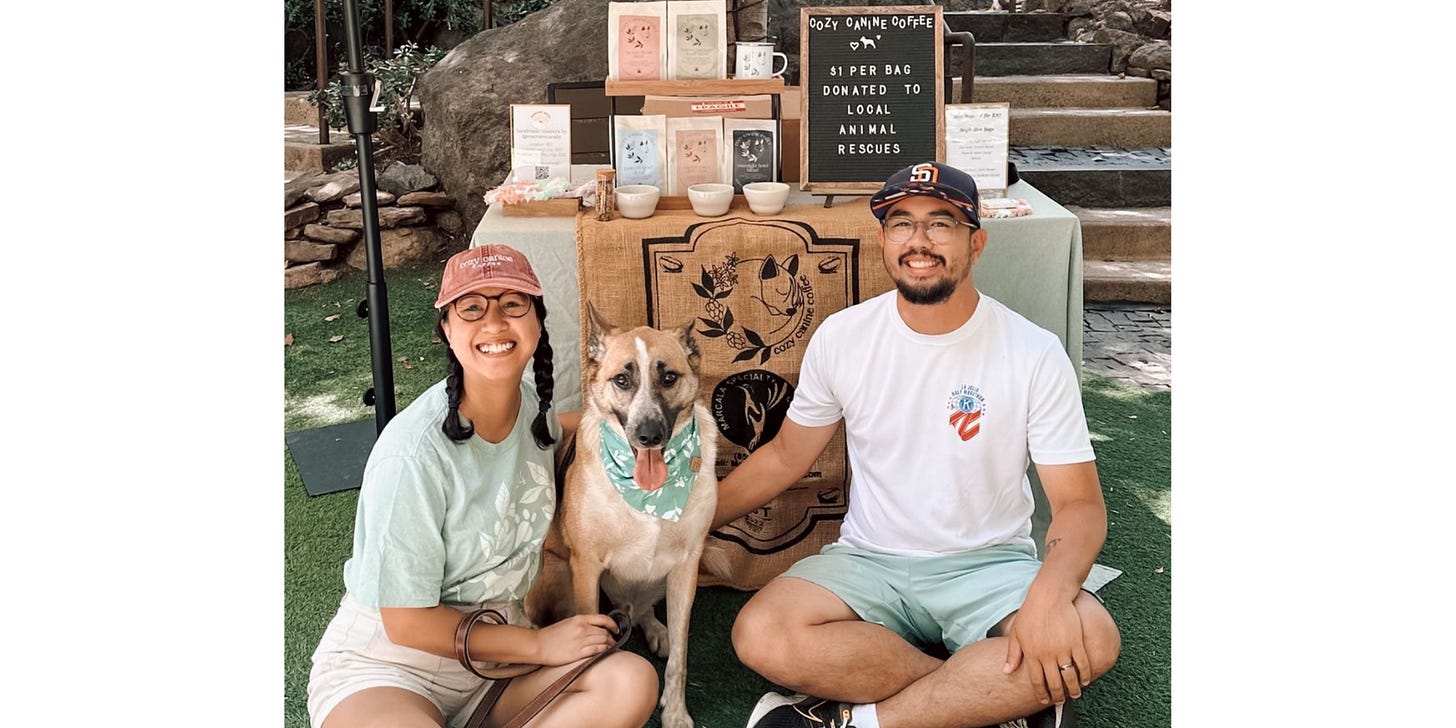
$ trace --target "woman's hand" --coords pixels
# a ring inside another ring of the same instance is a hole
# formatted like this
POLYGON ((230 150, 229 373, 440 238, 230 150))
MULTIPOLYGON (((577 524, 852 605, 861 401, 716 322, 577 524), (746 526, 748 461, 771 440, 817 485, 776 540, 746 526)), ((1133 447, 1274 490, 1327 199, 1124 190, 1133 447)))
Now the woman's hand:
POLYGON ((536 634, 537 645, 535 662, 548 667, 567 664, 602 653, 615 643, 614 632, 616 625, 609 616, 600 614, 574 616, 538 630, 536 634))

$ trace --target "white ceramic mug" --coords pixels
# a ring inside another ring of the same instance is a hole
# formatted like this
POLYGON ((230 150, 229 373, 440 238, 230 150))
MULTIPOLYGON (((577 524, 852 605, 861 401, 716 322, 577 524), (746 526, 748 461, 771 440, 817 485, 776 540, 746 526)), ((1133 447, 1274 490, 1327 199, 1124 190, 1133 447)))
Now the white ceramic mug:
POLYGON ((735 78, 744 79, 758 79, 783 76, 788 64, 787 57, 784 53, 773 51, 773 43, 761 42, 738 42, 736 48, 735 78), (782 59, 784 65, 776 70, 772 70, 775 59, 782 59))

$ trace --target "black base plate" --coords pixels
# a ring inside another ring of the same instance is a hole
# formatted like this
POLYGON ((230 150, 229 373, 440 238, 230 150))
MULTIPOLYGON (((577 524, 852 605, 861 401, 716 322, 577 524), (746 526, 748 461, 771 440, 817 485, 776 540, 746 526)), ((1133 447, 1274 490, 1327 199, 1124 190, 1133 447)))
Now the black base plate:
POLYGON ((285 433, 285 443, 291 454, 308 495, 313 496, 359 488, 367 459, 377 437, 375 419, 353 422, 285 433))

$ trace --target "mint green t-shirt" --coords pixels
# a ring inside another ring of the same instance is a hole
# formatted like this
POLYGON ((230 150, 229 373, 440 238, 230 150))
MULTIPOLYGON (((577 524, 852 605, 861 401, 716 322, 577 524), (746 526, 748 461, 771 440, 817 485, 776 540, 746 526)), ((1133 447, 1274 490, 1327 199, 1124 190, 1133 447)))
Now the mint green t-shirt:
MULTIPOLYGON (((388 423, 368 457, 357 507, 352 557, 344 565, 344 582, 351 596, 370 607, 476 606, 483 603, 522 600, 539 571, 542 544, 555 509, 552 448, 539 449, 529 430, 540 402, 529 379, 522 384, 521 408, 510 435, 500 443, 490 443, 476 435, 463 442, 452 441, 441 428, 448 405, 444 380, 432 386, 388 423)), ((554 411, 547 414, 551 435, 559 443, 562 429, 554 411)))

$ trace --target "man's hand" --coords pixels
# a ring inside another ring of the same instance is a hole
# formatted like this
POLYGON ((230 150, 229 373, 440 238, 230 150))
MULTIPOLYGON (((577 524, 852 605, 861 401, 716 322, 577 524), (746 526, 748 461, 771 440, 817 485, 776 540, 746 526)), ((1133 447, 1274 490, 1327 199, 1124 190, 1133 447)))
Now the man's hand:
POLYGON ((1009 644, 1004 672, 1010 674, 1024 663, 1032 689, 1043 704, 1064 702, 1067 697, 1081 698, 1081 687, 1090 684, 1092 669, 1084 643, 1080 616, 1072 602, 1059 600, 1039 601, 1029 598, 1015 616, 1008 632, 1009 644))
POLYGON ((1052 510, 1042 565, 1006 633, 1009 639, 1005 671, 1008 675, 1024 664, 1034 694, 1044 703, 1063 703, 1068 697, 1080 698, 1082 687, 1091 683, 1093 669, 1087 653, 1082 621, 1074 603, 1106 535, 1106 513, 1094 462, 1037 466, 1037 472, 1052 510))
POLYGON ((824 450, 839 427, 839 422, 829 426, 807 427, 799 424, 789 417, 785 417, 778 433, 773 440, 756 450, 723 479, 719 483, 716 511, 711 528, 720 528, 767 502, 785 490, 805 474, 824 450))

